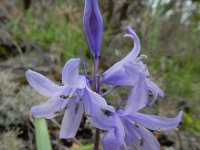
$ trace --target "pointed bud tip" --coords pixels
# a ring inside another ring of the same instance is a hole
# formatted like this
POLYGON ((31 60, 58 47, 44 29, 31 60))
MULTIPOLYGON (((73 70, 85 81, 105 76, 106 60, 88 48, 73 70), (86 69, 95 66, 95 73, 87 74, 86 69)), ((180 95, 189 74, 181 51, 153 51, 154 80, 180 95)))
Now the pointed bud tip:
POLYGON ((102 41, 103 25, 103 18, 102 18, 98 4, 98 0, 85 0, 84 14, 83 21, 85 36, 87 40, 88 45, 90 49, 90 50, 94 57, 99 57, 100 53, 101 41, 102 41))

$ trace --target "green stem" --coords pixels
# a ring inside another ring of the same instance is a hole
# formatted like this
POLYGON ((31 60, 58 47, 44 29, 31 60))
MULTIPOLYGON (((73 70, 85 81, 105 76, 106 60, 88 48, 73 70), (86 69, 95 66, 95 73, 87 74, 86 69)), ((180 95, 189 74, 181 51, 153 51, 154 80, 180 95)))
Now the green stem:
MULTIPOLYGON (((95 58, 94 61, 94 67, 93 82, 93 90, 97 93, 99 93, 99 83, 98 72, 98 68, 99 58, 95 58)), ((100 129, 96 128, 95 137, 94 150, 99 150, 100 136, 100 129)))
POLYGON ((48 129, 46 121, 44 118, 35 118, 34 123, 35 127, 36 141, 37 146, 37 150, 52 150, 52 149, 49 136, 48 131, 48 129))

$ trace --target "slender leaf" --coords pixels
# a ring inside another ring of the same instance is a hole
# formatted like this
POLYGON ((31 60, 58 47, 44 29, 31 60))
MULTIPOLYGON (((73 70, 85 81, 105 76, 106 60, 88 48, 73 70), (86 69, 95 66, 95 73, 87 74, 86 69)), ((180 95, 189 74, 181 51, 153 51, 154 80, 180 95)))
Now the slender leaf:
POLYGON ((36 139, 37 149, 40 150, 52 150, 52 149, 49 136, 48 131, 46 120, 43 118, 36 118, 34 121, 35 129, 36 139))

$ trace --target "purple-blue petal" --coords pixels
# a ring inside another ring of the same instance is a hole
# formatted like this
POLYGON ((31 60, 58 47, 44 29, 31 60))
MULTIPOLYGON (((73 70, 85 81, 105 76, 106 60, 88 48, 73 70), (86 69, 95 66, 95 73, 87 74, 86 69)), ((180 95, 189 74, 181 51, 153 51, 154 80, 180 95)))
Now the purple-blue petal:
POLYGON ((85 88, 83 95, 83 99, 85 111, 88 116, 89 120, 92 124, 94 126, 97 128, 104 130, 109 130, 113 129, 113 122, 112 118, 105 115, 103 111, 106 110, 112 112, 114 112, 115 111, 113 107, 108 105, 105 100, 104 98, 103 98, 98 94, 94 92, 88 88, 85 88), (102 121, 103 120, 105 121, 102 121))
POLYGON ((129 61, 134 59, 138 56, 140 52, 141 46, 139 38, 134 30, 130 27, 128 27, 127 30, 127 34, 124 35, 124 37, 128 37, 132 39, 134 43, 134 46, 130 53, 122 60, 126 61, 125 60, 127 61, 129 60, 129 61))
POLYGON ((179 124, 182 120, 183 111, 182 113, 182 111, 174 118, 170 118, 158 116, 153 115, 149 115, 141 113, 136 113, 132 115, 130 115, 128 116, 130 120, 132 120, 138 124, 139 124, 144 127, 152 130, 161 131, 167 131, 175 129, 179 124))
POLYGON ((132 30, 129 26, 128 31, 128 33, 124 35, 126 36, 124 37, 128 37, 132 38, 132 39, 134 43, 134 47, 130 53, 124 58, 120 61, 113 65, 113 66, 103 73, 102 77, 102 81, 100 82, 111 85, 126 86, 132 86, 134 82, 133 79, 134 78, 129 78, 127 74, 126 70, 125 70, 123 65, 128 62, 130 61, 134 61, 138 55, 140 51, 141 46, 140 45, 140 41, 137 35, 134 30, 132 30))
POLYGON ((95 114, 94 116, 90 116, 88 119, 93 126, 97 128, 102 130, 106 130, 106 131, 114 129, 115 125, 114 123, 113 125, 114 121, 113 118, 109 116, 105 115, 105 114, 102 110, 98 109, 96 109, 95 114))
POLYGON ((103 26, 103 21, 98 4, 98 0, 85 0, 84 14, 83 21, 85 35, 90 49, 92 53, 95 58, 99 57, 100 53, 100 49, 102 40, 103 26))
POLYGON ((31 111, 30 111, 33 116, 36 117, 43 117, 49 119, 51 119, 56 116, 61 109, 61 107, 64 102, 64 100, 59 97, 53 97, 51 98, 46 102, 40 105, 35 106, 31 108, 31 111))
POLYGON ((148 95, 147 86, 143 75, 139 75, 139 77, 128 99, 127 103, 125 107, 124 115, 131 114, 132 114, 143 108, 147 105, 148 101, 148 95))
POLYGON ((73 101, 69 102, 69 106, 66 109, 63 120, 61 125, 60 134, 60 138, 65 139, 69 138, 73 138, 76 134, 80 125, 81 120, 84 108, 83 106, 83 102, 76 103, 76 102, 72 100, 73 101))
POLYGON ((79 75, 80 58, 73 58, 69 60, 68 60, 64 66, 63 68, 62 75, 62 81, 65 86, 73 88, 84 88, 86 85, 86 80, 85 76, 79 75))
MULTIPOLYGON (((129 75, 128 78, 131 78, 133 80, 137 80, 137 77, 139 73, 144 75, 148 90, 150 91, 153 97, 153 99, 150 104, 151 105, 153 105, 157 99, 158 95, 162 97, 164 97, 164 93, 155 83, 151 81, 149 77, 150 77, 150 75, 148 69, 147 69, 145 64, 144 64, 140 61, 134 61, 130 62, 127 62, 124 66, 126 70, 129 75)), ((134 86, 135 86, 133 82, 129 82, 134 86)))
POLYGON ((26 72, 26 78, 28 82, 36 91, 42 95, 50 97, 59 95, 62 91, 65 88, 62 86, 57 85, 42 75, 34 71, 30 70, 29 70, 27 71, 26 72))
POLYGON ((107 132, 104 136, 102 142, 103 140, 103 145, 104 149, 112 149, 121 150, 123 147, 126 148, 125 141, 125 133, 124 126, 122 122, 117 113, 114 113, 111 117, 113 118, 113 122, 114 126, 115 126, 113 130, 107 132))
POLYGON ((106 133, 105 134, 102 139, 103 150, 121 150, 121 146, 119 142, 118 144, 117 138, 114 132, 115 131, 110 131, 106 133))
POLYGON ((139 150, 160 150, 160 145, 158 141, 151 132, 144 128, 145 127, 137 126, 139 127, 133 126, 138 133, 139 135, 140 133, 140 137, 143 137, 138 139, 136 136, 132 136, 134 137, 133 140, 135 141, 134 146, 139 150))
POLYGON ((125 140, 124 142, 125 138, 125 131, 124 126, 122 121, 117 113, 115 113, 114 115, 113 113, 113 117, 115 122, 116 127, 115 132, 117 139, 118 143, 123 146, 125 146, 125 140))
POLYGON ((151 93, 153 97, 153 99, 150 104, 151 107, 156 101, 159 94, 160 97, 164 97, 164 92, 153 82, 149 79, 147 77, 146 81, 148 88, 148 89, 151 93))
POLYGON ((102 77, 101 83, 104 83, 110 85, 125 86, 130 86, 134 85, 135 81, 135 80, 132 79, 134 78, 130 78, 126 71, 124 67, 119 64, 115 64, 115 65, 110 68, 110 69, 105 72, 104 73, 102 77))
POLYGON ((130 148, 132 148, 136 142, 135 139, 135 138, 139 140, 139 139, 143 139, 142 138, 141 136, 135 128, 134 126, 135 126, 134 122, 132 120, 132 122, 127 119, 125 118, 127 117, 123 117, 123 122, 125 130, 125 137, 126 145, 130 148))
POLYGON ((128 62, 124 64, 124 69, 125 67, 126 71, 129 75, 134 81, 134 76, 136 76, 140 74, 142 74, 146 77, 149 77, 150 75, 146 65, 140 60, 137 59, 133 61, 128 61, 128 62))
POLYGON ((100 95, 88 88, 85 88, 83 96, 84 105, 86 113, 89 115, 90 115, 94 116, 97 110, 107 110, 113 112, 114 110, 114 108, 112 106, 108 105, 104 98, 100 96, 100 95))

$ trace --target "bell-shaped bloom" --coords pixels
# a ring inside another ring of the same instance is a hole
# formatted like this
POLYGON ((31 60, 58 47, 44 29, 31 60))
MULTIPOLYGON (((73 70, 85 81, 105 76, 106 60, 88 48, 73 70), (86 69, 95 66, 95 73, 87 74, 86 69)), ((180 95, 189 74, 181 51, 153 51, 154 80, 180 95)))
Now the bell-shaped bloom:
POLYGON ((50 119, 58 115, 60 111, 64 111, 64 117, 61 126, 60 134, 60 138, 70 138, 74 137, 79 127, 81 121, 82 115, 84 111, 88 112, 91 115, 98 115, 92 109, 106 110, 113 111, 107 104, 105 100, 98 94, 90 90, 87 86, 87 81, 84 75, 79 75, 79 70, 80 58, 75 58, 69 60, 65 65, 62 72, 62 80, 63 86, 57 85, 42 75, 33 71, 29 70, 26 73, 26 77, 30 85, 37 91, 41 94, 51 98, 47 102, 37 106, 31 107, 31 112, 34 117, 42 117, 50 119))
POLYGON ((83 21, 85 36, 87 40, 88 45, 91 51, 91 52, 95 58, 98 58, 100 54, 101 43, 102 41, 103 25, 103 21, 98 4, 98 0, 85 0, 84 14, 83 21))
POLYGON ((154 103, 157 98, 157 97, 159 94, 162 98, 164 96, 164 92, 154 83, 150 80, 150 75, 148 70, 146 66, 141 60, 142 58, 143 60, 143 56, 138 57, 141 48, 140 41, 137 35, 134 30, 132 30, 129 26, 127 30, 129 32, 123 36, 125 37, 129 37, 133 40, 134 44, 134 46, 127 56, 115 64, 113 66, 103 73, 101 83, 104 83, 109 85, 126 86, 135 86, 136 82, 137 81, 139 76, 138 73, 139 72, 143 72, 144 75, 146 79, 145 80, 148 87, 149 92, 150 91, 154 98, 152 104, 154 103))
POLYGON ((148 129, 156 131, 168 131, 172 130, 178 126, 182 119, 182 111, 174 118, 169 118, 153 115, 148 115, 143 113, 137 112, 145 107, 148 102, 148 95, 147 93, 148 89, 143 75, 140 75, 136 83, 135 87, 130 95, 127 103, 124 110, 118 110, 105 118, 103 122, 95 118, 93 121, 93 125, 98 127, 104 130, 109 130, 105 134, 102 140, 104 150, 108 150, 113 149, 117 150, 126 149, 132 149, 136 148, 139 150, 160 150, 160 145, 158 141, 154 136, 148 129), (111 124, 108 126, 108 122, 111 124))

